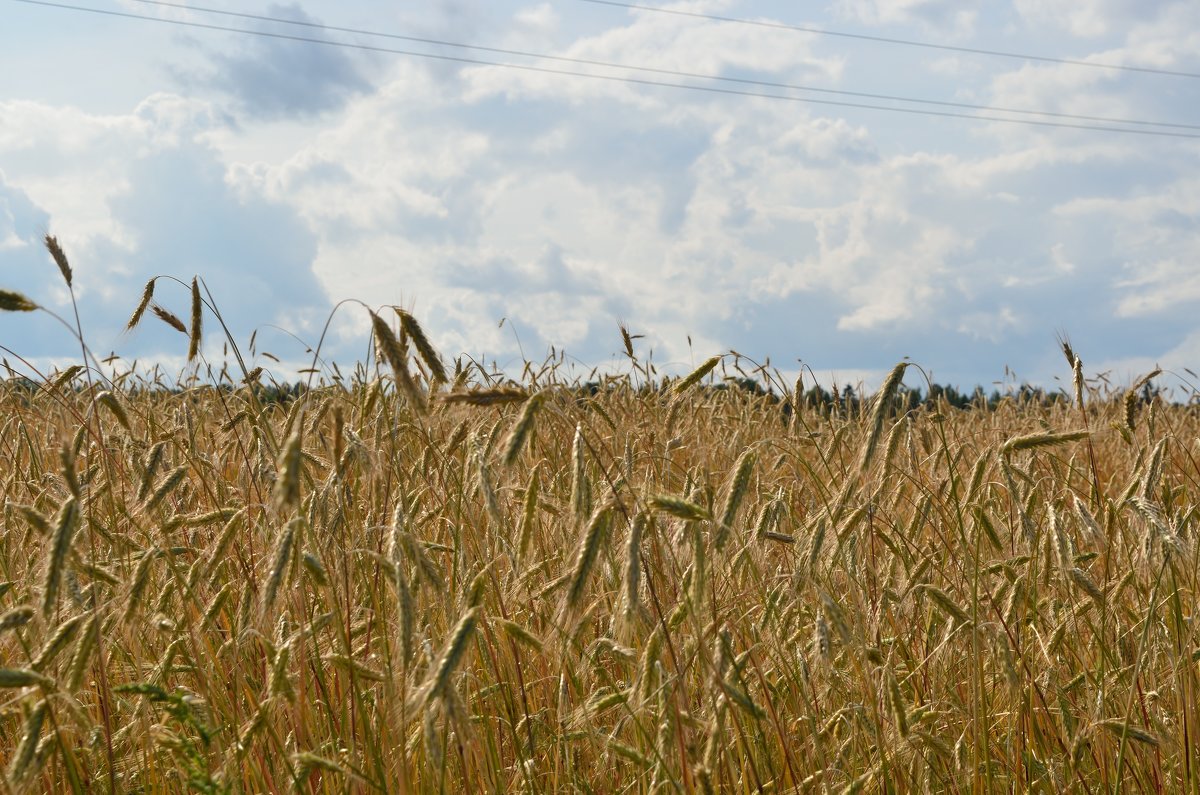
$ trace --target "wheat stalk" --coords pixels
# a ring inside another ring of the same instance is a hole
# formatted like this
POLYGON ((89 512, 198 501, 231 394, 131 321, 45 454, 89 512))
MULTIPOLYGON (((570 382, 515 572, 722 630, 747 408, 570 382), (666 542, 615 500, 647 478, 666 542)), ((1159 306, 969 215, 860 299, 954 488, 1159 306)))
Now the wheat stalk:
POLYGON ((414 344, 421 359, 425 364, 433 378, 436 382, 447 383, 448 379, 446 372, 440 358, 428 340, 422 328, 415 318, 406 311, 396 308, 396 312, 400 318, 402 330, 414 344))
POLYGON ((673 392, 678 396, 705 378, 722 360, 723 356, 713 356, 707 360, 681 380, 674 385, 673 392))
POLYGON ((151 305, 152 312, 165 323, 181 333, 188 335, 188 330, 182 320, 172 313, 156 303, 151 305))
POLYGON ((157 276, 148 280, 144 287, 142 295, 139 301, 125 327, 126 332, 134 329, 140 322, 145 312, 153 297, 157 276))
POLYGON ((417 413, 424 414, 427 409, 426 399, 409 372, 407 365, 407 355, 389 325, 376 313, 370 312, 375 337, 378 349, 391 368, 397 386, 417 413))
POLYGON ((1078 430, 1069 432, 1032 434, 1013 438, 1005 442, 1001 449, 1003 455, 1008 456, 1015 452, 1050 446, 1055 446, 1084 439, 1090 437, 1090 432, 1086 430, 1078 430))
POLYGON ((40 307, 37 304, 20 293, 13 291, 0 289, 0 311, 25 312, 35 311, 40 307))
POLYGON ((721 550, 727 541, 742 502, 749 488, 750 480, 756 461, 755 455, 752 450, 748 449, 741 454, 736 464, 734 473, 730 481, 725 502, 721 511, 721 518, 718 526, 715 544, 717 550, 721 550))
POLYGON ((570 496, 572 515, 577 522, 583 521, 591 511, 591 496, 586 467, 585 446, 581 424, 577 423, 571 449, 572 473, 570 496))
POLYGON ((875 451, 896 392, 901 383, 908 363, 902 362, 897 364, 889 374, 874 399, 874 404, 868 427, 869 431, 867 440, 860 454, 859 467, 859 472, 865 472, 869 466, 875 451))
POLYGON ((15 786, 21 784, 35 772, 35 762, 42 728, 49 708, 47 699, 41 699, 26 718, 20 741, 10 760, 8 775, 10 783, 15 786))
POLYGON ((296 422, 279 455, 277 462, 277 474, 275 483, 274 500, 276 508, 281 512, 294 511, 300 503, 301 489, 302 442, 303 422, 296 422))
POLYGON ((530 397, 526 402, 521 414, 511 430, 505 445, 505 452, 503 456, 503 461, 506 466, 512 466, 516 461, 526 441, 533 429, 536 415, 546 398, 545 392, 541 391, 530 397))
POLYGON ((73 278, 73 273, 66 256, 56 237, 47 234, 44 238, 44 243, 69 288, 72 286, 73 278))
POLYGON ((5 612, 0 618, 0 633, 12 630, 25 625, 31 621, 36 612, 31 606, 23 605, 11 609, 5 612))
POLYGON ((187 358, 189 362, 195 359, 199 352, 202 333, 202 302, 198 282, 198 277, 193 277, 191 285, 191 311, 189 335, 189 344, 187 358))
POLYGON ((285 527, 276 545, 267 579, 263 589, 262 605, 264 611, 269 610, 275 602, 281 583, 291 561, 293 551, 296 545, 296 536, 304 521, 299 517, 289 522, 285 527))
POLYGON ((571 614, 577 610, 584 594, 588 578, 594 567, 611 521, 611 507, 603 506, 593 514, 576 553, 565 602, 566 611, 571 614))
POLYGON ((688 500, 676 496, 659 494, 652 496, 649 500, 649 506, 658 511, 689 521, 708 521, 712 519, 712 515, 707 509, 688 500))
POLYGON ((79 522, 79 509, 75 496, 70 496, 61 506, 57 517, 44 579, 42 610, 43 614, 48 617, 56 606, 60 587, 62 582, 73 535, 79 522))
POLYGON ((460 619, 451 633, 450 638, 441 656, 438 660, 428 680, 418 691, 415 704, 410 705, 409 712, 417 707, 427 705, 432 698, 440 698, 444 700, 451 686, 451 678, 465 657, 470 642, 473 638, 478 618, 479 607, 468 610, 460 619))

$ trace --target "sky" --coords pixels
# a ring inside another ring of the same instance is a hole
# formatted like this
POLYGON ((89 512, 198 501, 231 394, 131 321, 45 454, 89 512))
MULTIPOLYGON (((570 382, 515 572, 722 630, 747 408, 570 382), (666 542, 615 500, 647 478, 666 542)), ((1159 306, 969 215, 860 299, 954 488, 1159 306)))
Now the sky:
MULTIPOLYGON (((414 313, 448 362, 462 354, 518 377, 523 360, 540 362, 553 351, 580 370, 622 367, 621 323, 635 336, 638 356, 667 373, 685 372, 711 355, 735 351, 786 375, 871 385, 906 356, 936 382, 968 389, 1029 382, 1054 387, 1071 379, 1057 340, 1068 337, 1090 376, 1125 384, 1158 364, 1186 388, 1200 362, 1200 5, 1190 0, 681 0, 643 0, 644 8, 592 0, 479 0, 148 3, 143 0, 77 0, 69 4, 131 17, 0 0, 0 285, 72 319, 71 297, 40 241, 55 234, 71 259, 83 332, 93 351, 180 372, 188 341, 154 317, 123 330, 148 278, 161 275, 154 297, 163 307, 186 318, 191 277, 200 276, 234 341, 248 358, 285 378, 323 337, 321 356, 347 370, 370 355, 367 307, 400 306, 414 313), (1050 126, 932 115, 928 112, 1058 123, 1050 126)), ((20 372, 75 361, 79 343, 51 317, 0 315, 0 352, 20 372)), ((218 368, 228 349, 209 313, 203 355, 218 368)))

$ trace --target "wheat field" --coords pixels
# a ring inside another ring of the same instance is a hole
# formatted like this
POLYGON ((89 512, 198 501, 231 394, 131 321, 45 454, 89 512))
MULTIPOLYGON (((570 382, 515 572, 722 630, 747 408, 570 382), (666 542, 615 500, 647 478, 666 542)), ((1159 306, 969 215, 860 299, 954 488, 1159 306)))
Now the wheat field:
MULTIPOLYGON (((376 358, 348 375, 314 372, 312 389, 276 390, 247 365, 168 388, 91 363, 81 338, 81 364, 44 377, 13 365, 0 392, 0 752, 3 792, 631 792, 1200 792, 1197 516, 1200 428, 1195 401, 1173 402, 1141 388, 1102 392, 1066 344, 1075 390, 1057 400, 1017 396, 961 410, 940 399, 913 407, 902 394, 918 371, 900 363, 871 401, 815 400, 737 355, 714 356, 686 378, 657 377, 624 334, 627 370, 584 385, 561 376, 552 360, 506 380, 463 359, 447 368, 412 314, 386 307, 369 314, 376 358), (757 377, 763 389, 722 388, 722 371, 757 377)), ((202 361, 202 337, 220 316, 192 281, 190 323, 155 304, 152 281, 129 322, 177 323, 191 360, 202 361)), ((32 298, 2 291, 0 309, 39 311, 32 298)), ((70 265, 50 249, 70 288, 70 265)))

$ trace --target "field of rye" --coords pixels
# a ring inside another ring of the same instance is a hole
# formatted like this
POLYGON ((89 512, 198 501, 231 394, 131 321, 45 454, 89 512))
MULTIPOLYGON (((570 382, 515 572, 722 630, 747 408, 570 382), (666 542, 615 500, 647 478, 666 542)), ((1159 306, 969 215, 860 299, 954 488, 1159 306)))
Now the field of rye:
MULTIPOLYGON (((1060 400, 1003 399, 998 406, 962 410, 941 402, 908 409, 901 382, 920 373, 898 364, 871 402, 809 402, 767 370, 749 371, 769 392, 716 387, 746 359, 715 356, 686 378, 657 378, 625 333, 626 373, 584 388, 547 363, 506 381, 466 360, 447 368, 410 314, 389 307, 370 314, 376 359, 345 376, 315 371, 312 389, 286 394, 268 389, 251 363, 209 383, 194 379, 167 390, 93 361, 80 339, 80 365, 42 376, 11 355, 0 394, 0 793, 525 792, 1200 792, 1200 640, 1197 547, 1200 419, 1195 405, 1167 402, 1150 390, 1098 391, 1083 380, 1083 364, 1065 344, 1075 389, 1060 400)), ((152 281, 129 324, 168 321, 199 362, 203 334, 224 326, 193 280, 190 323, 157 306, 152 281)), ((0 290, 0 309, 38 312, 30 297, 0 290)), ((69 288, 73 274, 59 247, 47 241, 69 288)))

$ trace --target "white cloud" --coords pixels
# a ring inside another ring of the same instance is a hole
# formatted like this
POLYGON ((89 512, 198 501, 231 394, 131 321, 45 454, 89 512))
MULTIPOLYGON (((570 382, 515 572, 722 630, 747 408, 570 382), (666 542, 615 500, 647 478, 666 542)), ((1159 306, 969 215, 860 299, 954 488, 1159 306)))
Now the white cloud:
POLYGON ((559 15, 551 4, 547 2, 543 2, 535 6, 528 7, 517 12, 514 19, 519 27, 538 33, 550 33, 557 29, 560 21, 559 15))
POLYGON ((1052 25, 1080 37, 1098 37, 1109 33, 1132 22, 1145 19, 1164 9, 1178 4, 1177 0, 1014 0, 1014 7, 1029 25, 1052 25))
MULTIPOLYGON (((0 281, 21 285, 34 300, 55 308, 68 300, 61 278, 40 249, 41 233, 57 235, 74 266, 76 291, 90 342, 101 348, 120 343, 125 350, 167 352, 179 342, 152 321, 128 339, 118 333, 150 276, 167 274, 187 282, 194 274, 205 278, 242 342, 256 323, 283 321, 301 327, 314 307, 324 307, 326 299, 310 270, 316 243, 293 211, 258 194, 235 192, 226 181, 226 165, 204 139, 222 117, 201 102, 156 94, 129 113, 103 116, 21 102, 0 106, 0 161, 20 164, 7 177, 2 202, 15 224, 2 237, 20 242, 1 262, 0 281)), ((167 280, 160 282, 155 296, 176 311, 188 301, 184 289, 167 280)), ((61 334, 29 337, 32 355, 49 352, 59 341, 61 334)))
MULTIPOLYGON (((1053 333, 1068 330, 1081 348, 1120 361, 1186 348, 1200 287, 1189 267, 1200 253, 1200 181, 1193 178, 1200 153, 1192 143, 853 112, 801 104, 399 59, 374 63, 370 84, 319 113, 268 121, 221 97, 154 93, 137 107, 100 114, 37 103, 0 103, 0 266, 45 265, 37 224, 61 234, 95 310, 89 321, 120 325, 148 273, 202 274, 238 331, 271 321, 314 337, 331 301, 347 298, 412 308, 441 350, 514 362, 521 352, 536 360, 553 345, 589 365, 604 362, 620 345, 615 322, 625 320, 661 363, 688 364, 730 347, 759 358, 874 378, 906 354, 967 387, 1000 375, 1006 364, 1043 381, 1062 369, 1053 333)), ((1169 103, 1188 106, 1189 83, 1151 93, 1127 75, 1048 65, 1022 67, 963 59, 932 69, 928 54, 913 55, 908 69, 880 70, 876 49, 836 47, 790 32, 649 13, 591 9, 591 24, 551 3, 439 4, 430 26, 456 30, 453 38, 555 51, 571 57, 834 86, 842 79, 925 79, 934 72, 977 79, 937 81, 927 91, 965 92, 990 103, 1099 115, 1159 115, 1169 103)), ((1193 32, 1182 4, 1160 4, 1142 19, 1117 2, 1094 1, 1109 25, 1089 58, 1187 64, 1193 32)), ((865 24, 916 25, 970 39, 977 4, 858 1, 838 6, 865 24)), ((336 316, 326 354, 344 361, 365 356, 365 314, 352 304, 336 316)), ((46 268, 22 286, 61 299, 46 268)), ((139 335, 118 345, 142 351, 178 343, 139 335)), ((736 15, 737 5, 686 5, 736 15)), ((180 294, 164 283, 162 296, 173 305, 180 294)))
POLYGON ((952 31, 959 35, 965 35, 973 32, 978 16, 977 2, 963 2, 959 0, 838 0, 835 7, 842 16, 871 26, 891 26, 917 23, 931 30, 952 31))
MULTIPOLYGON (((531 65, 553 71, 573 72, 619 78, 615 80, 574 77, 488 66, 468 68, 464 73, 471 88, 465 98, 471 102, 499 94, 510 99, 544 98, 579 103, 600 99, 614 99, 644 111, 661 111, 687 100, 678 90, 664 95, 662 89, 620 82, 622 78, 670 84, 697 84, 698 80, 673 73, 755 78, 764 74, 799 84, 838 78, 843 68, 843 58, 814 56, 809 42, 789 31, 710 20, 688 19, 653 13, 639 13, 627 24, 580 38, 553 55, 595 64, 546 61, 537 61, 531 65), (642 69, 609 68, 599 64, 625 65, 642 69)), ((720 88, 755 90, 753 86, 725 83, 720 88)))

